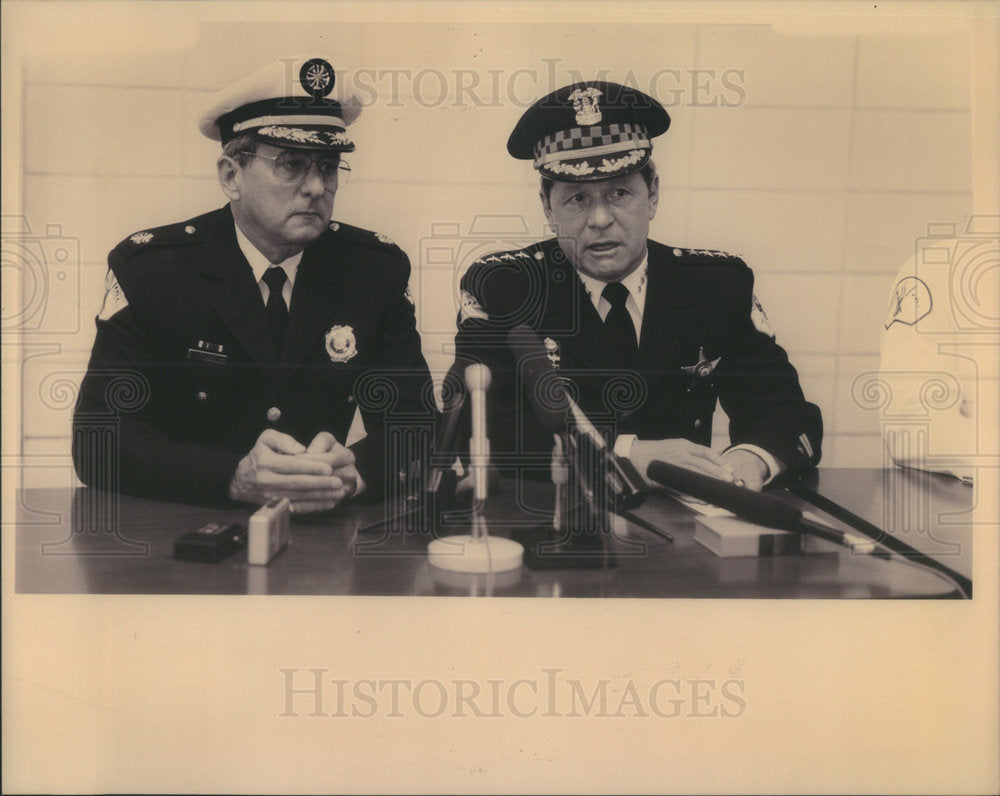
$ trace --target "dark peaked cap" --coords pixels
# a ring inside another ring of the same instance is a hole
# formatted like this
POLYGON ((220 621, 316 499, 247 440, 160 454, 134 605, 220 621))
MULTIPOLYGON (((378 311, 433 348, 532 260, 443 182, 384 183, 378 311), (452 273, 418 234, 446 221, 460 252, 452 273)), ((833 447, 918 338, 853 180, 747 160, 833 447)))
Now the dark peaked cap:
POLYGON ((558 181, 598 180, 629 173, 641 168, 648 162, 652 148, 651 139, 665 132, 670 125, 670 117, 662 105, 652 97, 634 88, 603 81, 588 81, 563 87, 539 100, 524 112, 508 139, 507 149, 514 158, 532 160, 536 169, 545 176, 558 181))

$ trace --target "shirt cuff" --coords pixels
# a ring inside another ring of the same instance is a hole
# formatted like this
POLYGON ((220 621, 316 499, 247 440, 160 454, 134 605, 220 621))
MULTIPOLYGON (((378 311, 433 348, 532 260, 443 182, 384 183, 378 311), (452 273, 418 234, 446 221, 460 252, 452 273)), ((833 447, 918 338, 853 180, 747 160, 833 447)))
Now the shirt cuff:
POLYGON ((767 467, 769 472, 763 483, 767 484, 776 478, 787 469, 784 463, 765 450, 753 444, 742 443, 729 447, 726 452, 734 450, 746 450, 756 455, 762 459, 767 467))
POLYGON ((629 458, 630 453, 633 443, 637 440, 637 435, 631 434, 624 434, 618 436, 613 447, 613 453, 620 458, 629 458))

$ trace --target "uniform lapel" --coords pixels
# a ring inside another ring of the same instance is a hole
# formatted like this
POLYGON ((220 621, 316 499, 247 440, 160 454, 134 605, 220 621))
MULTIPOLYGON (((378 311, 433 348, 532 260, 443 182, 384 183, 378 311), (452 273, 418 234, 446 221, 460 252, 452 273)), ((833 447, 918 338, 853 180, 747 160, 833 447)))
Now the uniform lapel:
POLYGON ((553 334, 559 341, 563 367, 609 368, 616 365, 616 355, 603 323, 583 285, 565 254, 559 250, 548 253, 547 278, 549 294, 542 323, 542 329, 553 334))
POLYGON ((678 351, 693 331, 697 322, 704 310, 692 301, 677 276, 677 266, 670 261, 659 248, 652 244, 650 248, 646 295, 639 349, 640 367, 645 372, 665 371, 671 368, 678 351))
POLYGON ((335 248, 316 242, 306 248, 296 274, 285 340, 275 388, 280 389, 313 348, 316 341, 330 326, 338 305, 338 286, 341 276, 341 269, 335 248))
POLYGON ((270 333, 263 302, 251 268, 240 250, 236 240, 233 217, 228 206, 213 219, 207 237, 200 272, 216 285, 210 289, 207 301, 255 362, 262 365, 275 363, 278 353, 270 333))

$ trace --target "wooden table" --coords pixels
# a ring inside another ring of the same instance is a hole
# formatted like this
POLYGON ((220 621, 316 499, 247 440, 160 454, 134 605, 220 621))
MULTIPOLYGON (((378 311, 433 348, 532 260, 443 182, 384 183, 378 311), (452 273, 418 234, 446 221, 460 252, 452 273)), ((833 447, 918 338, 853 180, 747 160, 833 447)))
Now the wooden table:
MULTIPOLYGON (((425 533, 358 534, 359 528, 384 516, 385 507, 350 503, 327 514, 293 518, 292 544, 265 567, 248 565, 243 551, 213 565, 178 561, 172 558, 173 542, 208 521, 247 521, 248 511, 229 508, 209 508, 150 500, 81 489, 31 489, 20 492, 17 510, 15 588, 20 593, 451 595, 483 594, 524 597, 893 598, 958 596, 953 585, 929 570, 906 562, 889 562, 844 551, 832 553, 720 559, 694 539, 695 516, 687 507, 661 494, 651 495, 636 513, 675 536, 672 544, 620 520, 611 543, 615 565, 595 569, 521 570, 488 578, 449 573, 428 565, 425 549, 432 536, 425 533)), ((797 496, 783 495, 807 508, 800 495, 816 494, 888 531, 969 578, 972 572, 972 537, 969 516, 973 502, 973 489, 947 477, 900 470, 822 469, 805 480, 797 496)), ((544 521, 551 506, 551 484, 504 481, 490 499, 487 514, 491 534, 506 536, 544 521)))

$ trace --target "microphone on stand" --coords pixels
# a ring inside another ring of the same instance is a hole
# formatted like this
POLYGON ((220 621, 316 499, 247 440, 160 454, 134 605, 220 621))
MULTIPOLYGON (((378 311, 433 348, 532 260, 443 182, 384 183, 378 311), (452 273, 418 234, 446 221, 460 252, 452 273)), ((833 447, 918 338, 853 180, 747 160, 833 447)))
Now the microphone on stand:
POLYGON ((457 443, 461 430, 468 425, 469 404, 463 375, 454 367, 445 375, 443 387, 444 412, 438 419, 429 451, 412 461, 407 469, 405 482, 408 486, 403 509, 383 519, 364 525, 357 530, 358 534, 365 535, 380 531, 386 537, 397 529, 424 534, 435 530, 443 512, 456 503, 456 490, 458 478, 454 465, 459 456, 457 443))
POLYGON ((551 480, 555 487, 554 509, 552 527, 557 532, 561 532, 563 525, 563 516, 565 509, 566 495, 565 491, 569 478, 569 469, 568 460, 563 448, 563 436, 554 433, 553 438, 554 442, 550 466, 551 480))
POLYGON ((487 433, 486 392, 490 387, 492 376, 488 367, 482 364, 472 364, 465 369, 465 381, 470 396, 471 406, 470 466, 474 487, 474 499, 479 503, 486 500, 488 496, 488 468, 490 457, 490 447, 487 433))
POLYGON ((569 431, 576 431, 582 445, 592 454, 595 466, 586 469, 593 471, 587 474, 594 492, 599 492, 601 480, 610 492, 614 509, 633 508, 642 503, 646 495, 646 489, 641 477, 628 460, 615 456, 600 433, 587 416, 571 397, 565 385, 566 381, 552 366, 537 333, 529 326, 522 324, 508 331, 507 342, 519 369, 522 388, 527 397, 538 425, 549 434, 569 431))
POLYGON ((473 508, 471 533, 434 539, 428 546, 428 560, 431 565, 448 571, 475 574, 490 574, 518 569, 521 565, 524 551, 521 545, 510 539, 489 536, 483 512, 488 494, 489 442, 487 435, 486 394, 492 379, 489 368, 481 364, 472 364, 465 369, 465 381, 471 400, 470 469, 473 475, 475 500, 473 508))
MULTIPOLYGON (((553 525, 541 526, 516 534, 526 547, 526 562, 531 568, 600 567, 613 566, 616 558, 607 543, 610 532, 608 510, 668 540, 671 536, 625 510, 641 505, 647 493, 644 482, 631 463, 614 455, 601 434, 569 394, 565 381, 553 367, 537 333, 529 326, 522 324, 508 331, 507 342, 517 367, 520 384, 530 404, 536 425, 544 432, 564 438, 564 446, 573 470, 578 490, 576 501, 568 500, 555 508, 553 525)), ((562 475, 553 471, 553 480, 562 475)))
POLYGON ((640 475, 628 459, 616 456, 608 446, 602 435, 593 425, 577 404, 567 394, 567 400, 582 444, 592 449, 597 469, 595 475, 598 479, 602 475, 611 497, 612 510, 635 508, 644 501, 647 491, 640 475))
POLYGON ((463 385, 459 385, 453 392, 449 399, 448 386, 450 381, 456 381, 451 370, 445 377, 444 391, 444 411, 434 439, 431 455, 431 470, 426 485, 425 492, 428 497, 441 495, 447 499, 453 497, 456 481, 453 465, 458 455, 456 442, 467 407, 466 394, 463 385))

